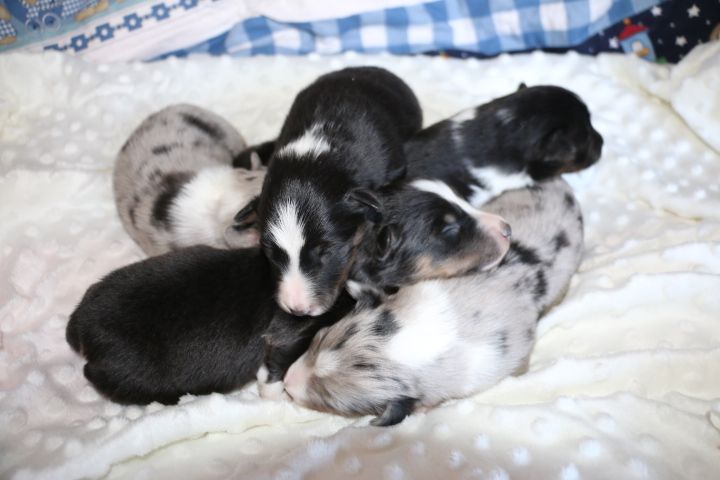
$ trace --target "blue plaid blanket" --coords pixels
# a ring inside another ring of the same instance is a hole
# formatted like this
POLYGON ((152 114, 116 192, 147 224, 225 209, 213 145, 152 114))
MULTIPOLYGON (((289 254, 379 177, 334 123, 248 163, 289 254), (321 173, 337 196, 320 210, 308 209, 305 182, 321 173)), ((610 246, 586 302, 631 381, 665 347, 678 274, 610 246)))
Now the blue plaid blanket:
POLYGON ((613 0, 601 1, 579 0, 441 0, 410 6, 363 13, 344 18, 298 23, 281 23, 265 17, 250 18, 237 24, 227 32, 192 47, 170 52, 166 55, 184 56, 193 53, 229 54, 237 56, 272 54, 300 55, 314 52, 325 54, 353 51, 366 53, 389 52, 396 54, 407 54, 447 50, 458 50, 492 56, 507 51, 520 51, 541 48, 565 48, 577 45, 606 28, 661 2, 661 0, 613 0))
POLYGON ((445 52, 455 55, 493 56, 499 53, 539 49, 561 50, 573 49, 590 55, 602 51, 623 51, 640 55, 648 60, 677 62, 696 44, 720 37, 720 0, 439 0, 355 14, 342 18, 303 22, 281 21, 265 16, 229 18, 219 27, 208 27, 208 11, 233 13, 229 0, 7 0, 0 0, 0 52, 16 48, 55 50, 86 55, 101 61, 161 59, 170 56, 186 56, 194 53, 227 54, 236 56, 273 55, 331 54, 349 51, 368 53, 387 52, 398 54, 445 52))

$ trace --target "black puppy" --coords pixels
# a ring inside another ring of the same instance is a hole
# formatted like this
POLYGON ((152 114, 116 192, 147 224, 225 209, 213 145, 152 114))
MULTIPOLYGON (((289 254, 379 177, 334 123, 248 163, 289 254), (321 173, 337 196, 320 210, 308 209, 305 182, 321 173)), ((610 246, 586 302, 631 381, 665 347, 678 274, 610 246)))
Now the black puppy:
MULTIPOLYGON (((328 310, 345 284, 357 244, 361 239, 365 222, 379 220, 379 203, 373 191, 405 176, 406 166, 403 143, 421 128, 422 116, 417 99, 409 87, 398 77, 383 69, 372 67, 346 68, 323 76, 298 94, 289 112, 274 148, 265 144, 264 148, 273 152, 257 207, 262 247, 272 265, 277 287, 276 299, 281 309, 294 315, 318 316, 328 310)), ((236 221, 240 224, 252 208, 247 208, 238 214, 236 221)))
POLYGON ((148 259, 114 271, 89 289, 70 318, 66 332, 67 342, 87 359, 84 375, 101 393, 116 402, 130 404, 146 404, 155 401, 173 405, 183 394, 207 394, 213 392, 228 392, 254 380, 261 364, 263 380, 280 381, 289 365, 304 352, 318 329, 332 324, 350 311, 354 302, 347 295, 341 296, 333 308, 322 316, 301 320, 278 309, 273 299, 274 289, 269 265, 259 248, 226 251, 199 245, 148 259))

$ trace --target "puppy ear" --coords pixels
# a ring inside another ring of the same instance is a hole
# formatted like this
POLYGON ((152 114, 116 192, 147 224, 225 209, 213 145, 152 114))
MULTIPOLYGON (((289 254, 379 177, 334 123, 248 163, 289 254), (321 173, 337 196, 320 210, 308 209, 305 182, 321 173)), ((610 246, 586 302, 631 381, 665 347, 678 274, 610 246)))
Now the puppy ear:
POLYGON ((387 404, 384 411, 381 416, 377 417, 370 422, 371 425, 376 426, 383 427, 395 425, 401 422, 409 415, 413 412, 417 403, 418 399, 407 397, 400 397, 387 404))
POLYGON ((373 223, 379 223, 382 219, 382 209, 381 202, 377 195, 371 190, 364 188, 355 188, 347 193, 343 201, 344 206, 351 212, 363 214, 366 219, 373 223))
POLYGON ((525 82, 521 82, 518 87, 517 90, 519 91, 527 88, 527 84, 526 86, 525 82))
POLYGON ((377 235, 375 247, 375 256, 377 260, 384 261, 392 257, 400 245, 400 237, 399 232, 400 230, 397 224, 388 224, 383 226, 382 226, 377 235))
POLYGON ((256 211, 259 199, 259 196, 256 196, 244 207, 235 215, 233 227, 237 230, 242 230, 243 228, 247 228, 251 227, 255 223, 257 216, 256 211))
POLYGON ((230 248, 248 248, 258 245, 260 241, 260 233, 255 224, 253 224, 248 226, 244 225, 237 227, 233 225, 226 227, 223 236, 226 243, 230 248))

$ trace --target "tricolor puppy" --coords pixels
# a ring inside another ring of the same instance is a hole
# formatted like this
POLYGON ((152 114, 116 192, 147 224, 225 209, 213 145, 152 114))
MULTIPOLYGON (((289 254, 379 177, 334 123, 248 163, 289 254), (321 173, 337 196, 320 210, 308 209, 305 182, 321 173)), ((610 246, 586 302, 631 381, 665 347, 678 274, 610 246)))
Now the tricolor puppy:
POLYGON ((136 243, 150 256, 196 244, 203 244, 223 248, 252 246, 259 242, 259 234, 254 225, 254 213, 251 208, 245 208, 258 194, 265 176, 265 168, 259 168, 258 155, 247 155, 242 168, 232 169, 233 160, 247 148, 245 142, 238 132, 224 119, 206 110, 190 105, 181 104, 168 107, 148 117, 132 134, 119 153, 115 164, 113 181, 116 206, 124 227, 136 243), (239 210, 246 212, 243 216, 235 217, 239 210))
POLYGON ((175 403, 183 395, 228 392, 254 380, 259 369, 261 380, 279 388, 279 392, 263 392, 266 383, 259 385, 265 397, 282 393, 282 378, 289 365, 305 351, 317 330, 338 320, 352 308, 353 302, 347 295, 341 297, 333 308, 322 316, 301 321, 277 308, 273 298, 274 288, 269 265, 259 248, 220 250, 205 246, 196 246, 153 257, 117 270, 89 288, 79 305, 70 317, 66 333, 67 342, 87 359, 83 373, 99 392, 118 403, 145 404, 156 401, 167 404, 175 403))
POLYGON ((445 183, 439 180, 419 179, 384 191, 382 197, 383 211, 383 221, 368 231, 359 247, 356 261, 353 266, 347 285, 347 291, 363 305, 377 305, 388 295, 395 293, 400 287, 413 284, 423 280, 446 278, 462 275, 474 270, 490 270, 499 264, 510 248, 511 227, 501 216, 476 209, 445 183))
POLYGON ((418 407, 432 407, 448 399, 465 397, 486 389, 524 367, 534 343, 536 324, 541 315, 561 298, 580 262, 583 241, 581 211, 568 185, 561 178, 539 183, 533 187, 508 192, 486 205, 486 209, 509 220, 514 227, 511 250, 497 269, 449 279, 426 281, 404 288, 379 307, 353 313, 332 326, 319 331, 308 350, 289 369, 284 379, 286 391, 299 405, 343 415, 377 415, 374 425, 391 425, 399 422, 418 407))
POLYGON ((516 92, 471 109, 465 110, 448 119, 424 129, 404 145, 408 163, 408 179, 419 178, 439 179, 447 183, 463 198, 478 208, 490 199, 506 190, 528 186, 538 181, 587 168, 600 158, 603 142, 601 135, 592 127, 589 109, 575 93, 557 86, 540 86, 526 87, 522 85, 516 92))
POLYGON ((277 302, 282 309, 294 315, 320 315, 331 306, 343 288, 366 223, 378 220, 381 216, 379 201, 373 191, 402 178, 407 170, 402 144, 421 128, 422 112, 413 91, 399 78, 386 70, 373 67, 346 68, 322 76, 298 94, 287 116, 272 155, 257 208, 262 246, 274 269, 277 286, 277 302))

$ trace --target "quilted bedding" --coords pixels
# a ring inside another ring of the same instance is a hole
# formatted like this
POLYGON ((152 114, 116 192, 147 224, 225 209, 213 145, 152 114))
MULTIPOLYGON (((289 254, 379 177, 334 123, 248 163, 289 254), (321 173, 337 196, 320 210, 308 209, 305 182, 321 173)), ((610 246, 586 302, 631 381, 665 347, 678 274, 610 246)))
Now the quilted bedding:
POLYGON ((389 478, 559 478, 567 480, 599 478, 720 478, 720 196, 719 113, 720 46, 716 42, 699 48, 675 68, 614 55, 593 58, 536 54, 483 61, 379 56, 232 59, 203 57, 133 65, 98 65, 56 54, 0 56, 0 478, 64 479, 90 477, 168 479, 185 478, 389 478), (143 257, 123 230, 112 205, 111 176, 114 155, 134 127, 149 113, 173 102, 190 101, 227 117, 251 143, 274 136, 295 93, 320 73, 347 65, 374 64, 387 67, 408 81, 420 97, 428 123, 510 91, 520 82, 564 85, 584 97, 606 142, 602 161, 588 171, 567 176, 584 208, 586 232, 585 257, 564 301, 542 320, 529 371, 470 399, 452 402, 386 430, 367 426, 368 418, 346 419, 302 409, 288 403, 259 400, 254 384, 233 394, 186 398, 177 406, 122 407, 101 399, 82 376, 82 361, 63 341, 68 316, 89 285, 111 270, 143 257))

